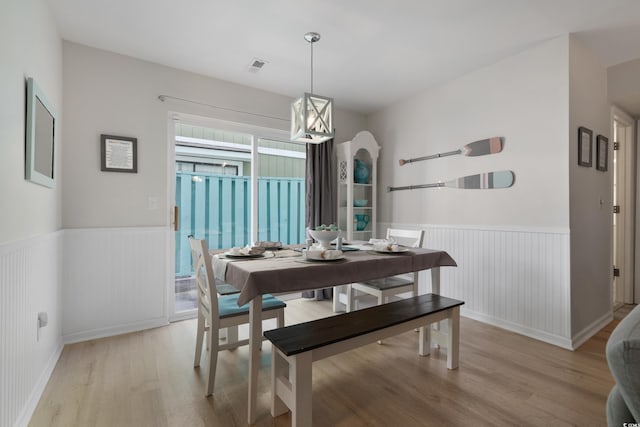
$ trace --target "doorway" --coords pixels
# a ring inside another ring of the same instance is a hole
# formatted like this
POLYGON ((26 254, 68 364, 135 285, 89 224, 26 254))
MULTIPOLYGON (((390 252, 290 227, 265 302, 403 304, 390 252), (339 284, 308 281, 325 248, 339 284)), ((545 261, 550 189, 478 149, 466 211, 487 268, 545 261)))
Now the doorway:
POLYGON ((613 306, 614 310, 625 304, 632 304, 634 300, 634 263, 635 255, 634 251, 635 221, 635 167, 636 149, 633 137, 633 120, 621 110, 614 107, 612 111, 612 143, 613 187, 613 196, 614 210, 612 223, 613 227, 613 265, 614 271, 612 295, 613 306))

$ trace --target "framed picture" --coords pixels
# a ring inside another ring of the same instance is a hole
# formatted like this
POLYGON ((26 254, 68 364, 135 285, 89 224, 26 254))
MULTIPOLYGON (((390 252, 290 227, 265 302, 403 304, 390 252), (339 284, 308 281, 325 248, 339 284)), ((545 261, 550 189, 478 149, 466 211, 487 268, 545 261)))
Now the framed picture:
POLYGON ((103 134, 100 138, 101 150, 101 171, 137 173, 137 138, 108 135, 103 134))
POLYGON ((582 166, 591 167, 592 165, 592 131, 584 127, 579 127, 578 132, 578 165, 582 166))
POLYGON ((25 158, 25 180, 51 188, 55 187, 54 172, 54 150, 56 119, 54 110, 33 78, 27 78, 27 84, 25 158))
POLYGON ((608 169, 608 139, 602 135, 598 135, 597 138, 596 168, 598 170, 606 172, 608 169))

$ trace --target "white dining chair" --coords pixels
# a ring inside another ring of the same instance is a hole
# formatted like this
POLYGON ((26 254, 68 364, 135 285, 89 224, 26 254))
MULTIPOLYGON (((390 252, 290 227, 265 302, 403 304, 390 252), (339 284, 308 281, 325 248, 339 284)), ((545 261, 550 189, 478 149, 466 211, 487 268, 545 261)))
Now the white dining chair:
MULTIPOLYGON (((213 393, 218 354, 219 351, 235 348, 249 343, 248 339, 241 340, 228 338, 227 342, 222 345, 219 341, 219 329, 236 327, 240 324, 249 324, 249 304, 238 307, 237 300, 239 294, 225 295, 218 296, 216 289, 211 257, 205 241, 189 237, 192 254, 195 258, 194 267, 196 280, 198 287, 198 312, 194 368, 199 368, 200 364, 205 331, 207 336, 207 349, 209 353, 209 370, 206 380, 205 391, 206 397, 213 393)), ((278 327, 284 327, 284 309, 287 304, 268 294, 263 296, 262 313, 262 320, 276 318, 278 327)))
MULTIPOLYGON (((400 294, 410 292, 412 296, 418 295, 418 272, 409 274, 395 276, 347 285, 347 298, 346 311, 350 313, 354 308, 358 310, 359 300, 358 292, 375 296, 377 300, 378 305, 388 302, 390 297, 400 294)), ((400 245, 409 248, 417 248, 422 247, 424 236, 424 230, 415 230, 391 229, 387 229, 386 239, 393 240, 400 245)))
MULTIPOLYGON (((224 282, 216 277, 215 280, 215 285, 218 296, 228 295, 235 294, 239 293, 240 291, 232 285, 224 282)), ((238 337, 238 325, 227 328, 223 328, 220 330, 219 339, 222 340, 226 340, 237 341, 238 337)), ((191 249, 192 266, 195 273, 196 270, 196 266, 198 259, 197 255, 193 249, 191 249)), ((192 238, 194 236, 189 234, 188 238, 192 238)), ((209 253, 214 253, 210 249, 209 253)))

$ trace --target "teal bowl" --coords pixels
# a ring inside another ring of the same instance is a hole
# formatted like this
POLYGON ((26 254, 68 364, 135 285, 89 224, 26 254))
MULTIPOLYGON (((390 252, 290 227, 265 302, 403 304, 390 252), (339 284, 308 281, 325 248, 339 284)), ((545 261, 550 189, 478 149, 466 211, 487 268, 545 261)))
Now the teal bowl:
POLYGON ((368 200, 366 199, 354 199, 354 206, 357 207, 363 207, 367 206, 368 202, 368 200))

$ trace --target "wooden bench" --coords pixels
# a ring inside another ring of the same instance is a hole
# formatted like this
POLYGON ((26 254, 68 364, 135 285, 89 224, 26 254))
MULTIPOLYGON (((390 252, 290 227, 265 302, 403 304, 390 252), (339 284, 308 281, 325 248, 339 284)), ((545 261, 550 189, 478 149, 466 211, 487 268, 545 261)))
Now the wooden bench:
POLYGON ((459 308, 465 302, 433 294, 426 294, 361 310, 263 332, 265 337, 272 342, 272 391, 271 414, 275 417, 291 410, 293 427, 311 426, 312 414, 312 362, 418 328, 420 332, 418 353, 422 356, 430 355, 430 327, 432 323, 448 319, 449 323, 449 332, 447 336, 447 369, 456 369, 458 365, 459 337, 459 308))

